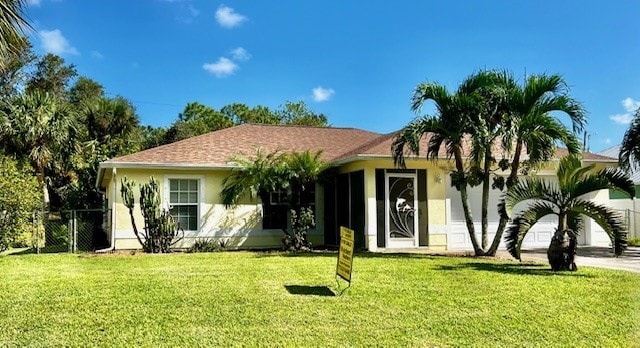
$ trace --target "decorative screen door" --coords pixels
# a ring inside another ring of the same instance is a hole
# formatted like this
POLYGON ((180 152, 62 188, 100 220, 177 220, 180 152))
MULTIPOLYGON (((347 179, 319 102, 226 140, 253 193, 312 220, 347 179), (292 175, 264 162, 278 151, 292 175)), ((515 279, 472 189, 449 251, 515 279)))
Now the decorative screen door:
POLYGON ((408 173, 387 173, 385 176, 385 190, 386 194, 385 213, 385 222, 386 244, 388 248, 418 247, 418 217, 417 213, 418 201, 416 184, 417 180, 416 174, 408 173))

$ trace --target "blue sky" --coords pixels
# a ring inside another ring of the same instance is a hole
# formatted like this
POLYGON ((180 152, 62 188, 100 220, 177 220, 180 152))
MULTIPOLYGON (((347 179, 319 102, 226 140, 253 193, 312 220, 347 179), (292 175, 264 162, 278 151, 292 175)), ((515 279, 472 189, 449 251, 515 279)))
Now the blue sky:
POLYGON ((287 101, 304 100, 314 111, 325 113, 333 126, 354 127, 385 133, 399 129, 416 117, 409 109, 411 94, 417 83, 435 80, 453 90, 465 77, 479 69, 490 68, 510 69, 518 76, 539 73, 560 73, 570 85, 572 96, 582 102, 589 114, 589 149, 597 151, 617 143, 621 140, 633 110, 640 105, 640 34, 636 16, 640 11, 640 1, 593 1, 589 0, 545 1, 474 0, 460 1, 321 1, 315 0, 239 1, 184 0, 29 0, 27 14, 37 31, 30 36, 37 53, 51 52, 63 56, 67 62, 75 64, 79 72, 103 84, 110 95, 122 95, 134 103, 143 124, 165 127, 174 121, 187 102, 197 101, 218 108, 233 102, 277 107, 287 101))

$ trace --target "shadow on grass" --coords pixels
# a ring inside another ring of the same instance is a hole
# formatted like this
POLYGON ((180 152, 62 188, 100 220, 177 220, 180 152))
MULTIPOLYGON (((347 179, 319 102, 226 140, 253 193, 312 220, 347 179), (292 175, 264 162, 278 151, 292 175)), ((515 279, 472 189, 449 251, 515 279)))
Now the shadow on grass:
MULTIPOLYGON (((61 253, 67 253, 69 248, 65 245, 56 245, 54 246, 49 246, 40 248, 40 254, 61 253)), ((6 254, 6 255, 10 256, 23 255, 36 254, 36 249, 32 248, 26 248, 20 250, 12 251, 6 254)))
POLYGON ((305 295, 320 296, 333 297, 337 295, 328 287, 326 286, 317 286, 295 285, 285 285, 286 290, 293 295, 305 295))
POLYGON ((461 263, 454 266, 447 265, 443 265, 436 267, 437 270, 448 271, 455 271, 465 269, 471 269, 479 271, 486 271, 507 274, 527 275, 550 276, 583 277, 592 277, 591 275, 575 272, 563 271, 565 272, 555 272, 551 270, 550 266, 541 264, 521 263, 495 263, 489 262, 485 263, 481 262, 469 262, 467 263, 461 263))
MULTIPOLYGON (((269 251, 260 251, 256 252, 255 257, 261 258, 266 257, 288 257, 292 258, 301 257, 330 257, 337 258, 339 252, 335 251, 323 251, 301 252, 293 252, 278 250, 271 250, 269 251)), ((353 258, 392 259, 433 259, 435 255, 411 253, 378 253, 361 251, 355 253, 353 258)))

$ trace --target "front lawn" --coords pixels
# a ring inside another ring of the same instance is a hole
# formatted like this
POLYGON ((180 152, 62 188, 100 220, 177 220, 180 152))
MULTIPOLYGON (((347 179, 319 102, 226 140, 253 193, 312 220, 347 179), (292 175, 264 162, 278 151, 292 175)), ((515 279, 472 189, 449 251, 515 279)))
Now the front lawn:
POLYGON ((336 255, 294 255, 271 253, 228 252, 208 254, 138 255, 38 255, 0 256, 0 346, 133 346, 227 346, 231 345, 308 346, 637 346, 640 341, 640 277, 636 274, 583 267, 576 273, 551 274, 547 265, 521 265, 513 262, 478 259, 364 254, 354 257, 354 285, 340 297, 329 296, 324 286, 335 287, 336 255))

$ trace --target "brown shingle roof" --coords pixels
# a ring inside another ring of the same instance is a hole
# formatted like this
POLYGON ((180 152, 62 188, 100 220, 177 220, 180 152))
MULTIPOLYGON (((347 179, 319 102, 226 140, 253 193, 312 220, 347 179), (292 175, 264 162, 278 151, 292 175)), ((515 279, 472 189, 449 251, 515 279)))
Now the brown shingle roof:
POLYGON ((230 159, 237 155, 250 156, 254 155, 257 149, 261 148, 265 151, 300 152, 308 150, 314 152, 322 150, 322 160, 332 162, 343 154, 372 141, 380 136, 380 134, 353 128, 345 128, 245 124, 212 132, 180 141, 109 160, 104 164, 140 164, 206 166, 227 166, 230 159))
MULTIPOLYGON (((391 157, 391 146, 396 132, 383 135, 359 129, 348 128, 244 124, 212 132, 180 141, 109 160, 103 164, 123 164, 222 167, 229 166, 229 161, 235 156, 253 156, 258 148, 267 152, 280 151, 285 152, 322 151, 322 159, 327 162, 346 161, 359 157, 391 157)), ((583 157, 587 160, 610 162, 616 159, 586 152, 583 157)), ((425 158, 429 135, 425 135, 421 141, 421 157, 425 158)), ((558 148, 556 155, 560 158, 567 153, 566 149, 558 148)), ((445 150, 443 146, 439 152, 439 158, 446 158, 445 150)), ((464 153, 468 155, 469 145, 464 147, 464 153)), ((502 151, 496 146, 496 154, 502 151)), ((471 140, 467 139, 465 146, 471 140)))

